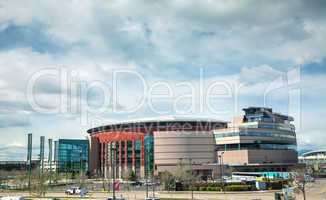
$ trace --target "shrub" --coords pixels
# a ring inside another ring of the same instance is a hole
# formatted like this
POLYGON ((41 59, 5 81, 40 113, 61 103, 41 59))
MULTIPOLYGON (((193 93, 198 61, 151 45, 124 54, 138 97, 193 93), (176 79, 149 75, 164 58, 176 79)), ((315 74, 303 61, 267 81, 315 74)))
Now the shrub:
POLYGON ((208 191, 216 191, 213 189, 216 189, 212 186, 209 186, 205 189, 208 191))
POLYGON ((199 187, 199 191, 207 191, 207 187, 199 187))
POLYGON ((251 186, 249 185, 227 185, 225 188, 226 191, 247 191, 251 190, 251 186))
POLYGON ((271 182, 267 184, 267 188, 270 190, 275 189, 282 189, 282 182, 271 182))

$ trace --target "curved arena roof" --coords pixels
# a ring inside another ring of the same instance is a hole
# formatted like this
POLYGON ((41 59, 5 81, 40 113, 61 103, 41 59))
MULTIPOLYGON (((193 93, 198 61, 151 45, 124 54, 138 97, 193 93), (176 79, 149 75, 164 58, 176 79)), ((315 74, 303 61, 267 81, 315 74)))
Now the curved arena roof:
POLYGON ((302 154, 301 156, 304 157, 311 156, 319 154, 323 154, 326 155, 326 149, 322 149, 320 150, 316 150, 307 152, 302 154))
POLYGON ((127 131, 150 132, 160 130, 211 130, 219 128, 226 128, 227 122, 211 118, 201 117, 176 116, 175 116, 161 116, 163 117, 150 118, 146 118, 131 120, 117 122, 102 126, 89 129, 87 132, 91 135, 103 132, 127 131))

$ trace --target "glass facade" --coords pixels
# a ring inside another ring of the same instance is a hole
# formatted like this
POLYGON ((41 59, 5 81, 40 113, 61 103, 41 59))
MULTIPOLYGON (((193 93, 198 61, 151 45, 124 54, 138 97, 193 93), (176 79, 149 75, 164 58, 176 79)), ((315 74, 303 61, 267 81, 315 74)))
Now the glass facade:
POLYGON ((269 129, 271 129, 284 131, 288 131, 295 132, 295 128, 294 125, 290 124, 274 123, 256 122, 248 122, 243 124, 242 124, 238 127, 251 128, 269 129))
POLYGON ((217 148, 221 151, 235 150, 250 149, 260 149, 271 150, 275 149, 290 150, 296 150, 296 139, 295 126, 289 122, 294 119, 291 117, 272 112, 272 109, 268 108, 250 107, 251 108, 244 109, 245 113, 242 123, 236 124, 238 126, 227 129, 220 131, 216 131, 214 135, 217 143, 217 148))
POLYGON ((260 149, 271 150, 275 149, 282 150, 290 150, 288 149, 296 150, 296 145, 286 144, 265 143, 238 143, 236 144, 231 144, 217 145, 217 149, 220 151, 236 150, 240 150, 247 149, 245 150, 260 149))
POLYGON ((89 159, 89 141, 87 140, 62 139, 61 139, 59 139, 58 144, 58 171, 60 172, 64 172, 73 173, 82 171, 84 172, 88 171, 89 159))
POLYGON ((216 134, 215 133, 215 138, 233 137, 238 136, 242 136, 259 137, 273 137, 286 138, 290 138, 294 139, 296 138, 295 133, 289 132, 279 132, 261 131, 254 131, 246 130, 247 129, 243 130, 231 132, 216 134))
POLYGON ((152 134, 147 134, 144 139, 145 151, 145 176, 146 176, 150 177, 153 173, 154 165, 154 138, 152 134))

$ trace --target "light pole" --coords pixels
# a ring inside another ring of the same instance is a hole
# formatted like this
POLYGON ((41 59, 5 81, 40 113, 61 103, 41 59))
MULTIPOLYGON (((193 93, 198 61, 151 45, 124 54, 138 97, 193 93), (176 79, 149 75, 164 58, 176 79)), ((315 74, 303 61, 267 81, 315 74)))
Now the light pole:
POLYGON ((116 171, 115 166, 115 162, 114 157, 115 159, 115 152, 116 154, 115 149, 110 143, 111 153, 111 160, 110 158, 111 162, 112 174, 113 178, 112 187, 113 196, 113 200, 115 200, 116 199, 115 194, 115 169, 116 171), (112 153, 113 151, 113 155, 112 157, 112 153))
POLYGON ((224 169, 223 162, 223 156, 224 152, 221 152, 220 156, 219 154, 220 168, 221 180, 222 186, 222 190, 224 193, 224 182, 223 178, 224 174, 224 170, 223 167, 224 169))
POLYGON ((80 159, 80 163, 79 164, 80 168, 79 166, 80 178, 82 176, 83 172, 83 163, 82 154, 83 156, 82 148, 79 153, 80 159))
POLYGON ((153 191, 152 190, 153 196, 154 199, 155 197, 155 181, 154 172, 153 170, 152 177, 152 185, 153 183, 152 187, 153 191))
POLYGON ((146 198, 148 198, 149 189, 148 186, 149 172, 149 167, 148 163, 149 159, 149 155, 148 148, 144 148, 147 150, 145 150, 146 154, 145 160, 146 160, 145 162, 147 174, 146 172, 146 198))
MULTIPOLYGON (((218 175, 218 167, 219 157, 218 152, 218 148, 217 147, 215 148, 216 154, 216 166, 215 169, 216 175, 215 179, 216 177, 216 183, 218 179, 217 173, 218 175)), ((213 174, 214 176, 214 173, 213 174)))
POLYGON ((194 195, 193 192, 193 183, 192 185, 193 179, 192 181, 193 177, 193 171, 192 164, 192 160, 193 159, 189 158, 190 172, 191 174, 189 180, 190 180, 191 194, 191 199, 193 200, 194 195))

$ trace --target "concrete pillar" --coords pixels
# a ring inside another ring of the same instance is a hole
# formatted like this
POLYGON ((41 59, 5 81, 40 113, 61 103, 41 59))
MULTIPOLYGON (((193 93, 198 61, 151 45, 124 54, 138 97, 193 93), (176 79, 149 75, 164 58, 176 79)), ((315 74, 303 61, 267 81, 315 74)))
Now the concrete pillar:
POLYGON ((119 177, 121 180, 122 176, 122 141, 119 141, 119 177))
POLYGON ((104 155, 103 157, 104 149, 104 145, 102 144, 105 144, 101 142, 100 145, 100 161, 101 169, 100 167, 101 173, 102 177, 103 176, 104 168, 104 155))
POLYGON ((115 177, 113 178, 117 178, 117 169, 116 171, 117 162, 116 164, 117 158, 117 144, 116 146, 117 142, 114 142, 114 146, 113 144, 114 148, 114 153, 113 151, 114 155, 113 166, 111 166, 115 169, 113 169, 115 173, 114 174, 115 177))
POLYGON ((108 167, 107 172, 108 176, 107 178, 111 179, 112 177, 112 155, 111 157, 112 153, 112 142, 108 142, 107 145, 107 161, 108 159, 107 164, 108 167))
POLYGON ((91 173, 96 173, 100 168, 100 156, 99 158, 100 153, 99 149, 100 147, 99 142, 97 138, 93 136, 93 137, 90 138, 90 170, 91 173))
POLYGON ((145 176, 145 166, 144 151, 144 137, 142 137, 141 140, 140 156, 140 162, 141 160, 140 165, 140 174, 141 178, 144 178, 145 176))
POLYGON ((125 152, 124 159, 124 177, 126 178, 128 175, 128 142, 126 139, 124 142, 125 147, 124 145, 124 154, 125 152))
POLYGON ((108 162, 106 161, 108 161, 107 156, 108 156, 108 152, 107 143, 103 143, 103 149, 104 147, 103 156, 104 172, 104 178, 107 179, 108 177, 107 170, 108 166, 108 162))

